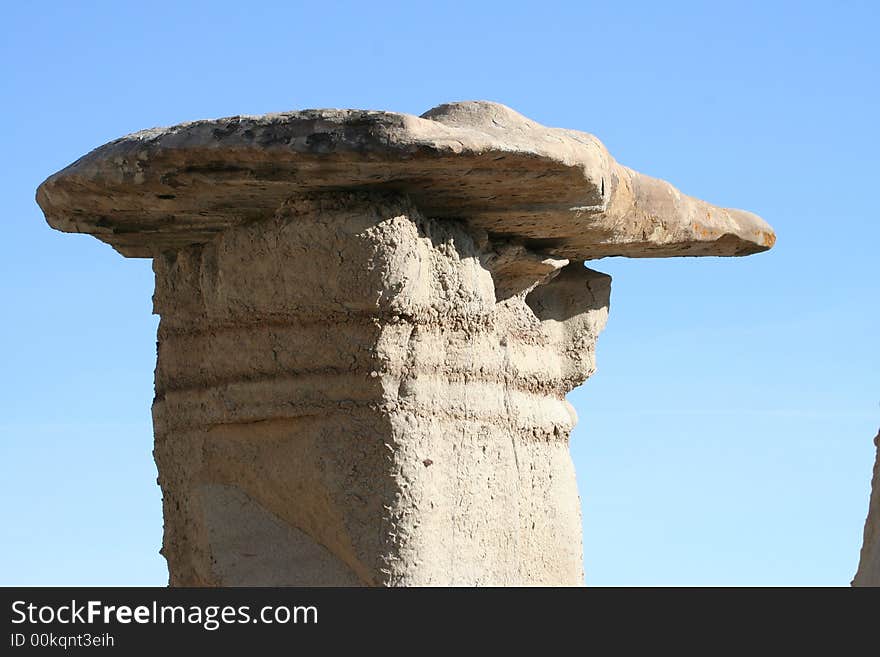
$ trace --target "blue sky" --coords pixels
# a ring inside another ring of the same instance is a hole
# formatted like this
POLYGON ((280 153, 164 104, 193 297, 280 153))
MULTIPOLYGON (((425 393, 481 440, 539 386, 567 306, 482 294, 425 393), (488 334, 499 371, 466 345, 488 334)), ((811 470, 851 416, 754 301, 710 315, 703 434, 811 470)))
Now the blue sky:
POLYGON ((880 156, 880 55, 875 34, 880 12, 876 2, 548 3, 499 2, 5 3, 1 45, 0 105, 5 127, 0 192, 6 254, 1 260, 3 375, 0 379, 0 584, 165 584, 160 497, 153 460, 150 412, 157 318, 151 315, 152 277, 149 260, 126 260, 92 237, 60 234, 47 228, 32 196, 45 177, 102 143, 138 129, 195 119, 313 107, 358 107, 418 113, 444 101, 474 99, 500 101, 543 123, 595 133, 621 162, 716 204, 755 210, 776 228, 779 240, 773 252, 742 259, 601 260, 593 266, 614 276, 610 322, 598 345, 598 374, 569 397, 581 417, 571 443, 583 503, 586 574, 588 584, 846 585, 855 571, 868 498, 874 436, 880 420, 876 190, 880 156))

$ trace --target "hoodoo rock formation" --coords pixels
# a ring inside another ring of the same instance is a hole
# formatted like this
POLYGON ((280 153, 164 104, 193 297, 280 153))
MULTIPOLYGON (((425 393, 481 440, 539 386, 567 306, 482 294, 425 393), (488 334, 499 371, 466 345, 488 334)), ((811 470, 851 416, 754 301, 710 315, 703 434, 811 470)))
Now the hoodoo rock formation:
POLYGON ((155 448, 165 516, 164 553, 173 585, 261 585, 582 584, 581 510, 567 440, 577 417, 564 395, 593 374, 595 343, 608 315, 610 278, 583 265, 600 257, 735 256, 765 251, 775 242, 772 229, 754 214, 712 206, 618 164, 596 138, 585 133, 542 126, 499 104, 466 101, 439 106, 419 117, 380 111, 314 110, 190 123, 133 134, 100 147, 42 183, 36 197, 50 225, 62 231, 91 233, 128 257, 152 257, 156 280, 154 308, 160 317, 154 403, 155 448))
POLYGON ((865 586, 880 587, 880 430, 874 439, 874 443, 877 448, 877 453, 873 471, 872 488, 867 519, 865 524, 863 545, 861 551, 859 566, 852 583, 855 586, 865 586))

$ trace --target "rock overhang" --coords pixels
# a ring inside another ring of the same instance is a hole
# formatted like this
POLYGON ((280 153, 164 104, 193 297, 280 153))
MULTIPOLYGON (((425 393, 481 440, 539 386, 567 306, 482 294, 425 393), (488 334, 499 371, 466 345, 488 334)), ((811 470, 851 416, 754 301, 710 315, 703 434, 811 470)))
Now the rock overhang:
POLYGON ((598 139, 584 132, 545 127, 500 104, 474 101, 440 105, 419 117, 392 112, 363 110, 311 110, 190 122, 169 128, 144 130, 103 145, 47 179, 37 190, 37 200, 51 226, 60 230, 92 234, 128 257, 151 257, 164 250, 205 242, 227 227, 272 216, 287 199, 303 193, 353 191, 405 193, 426 216, 463 221, 474 228, 554 257, 583 261, 609 256, 646 257, 747 255, 769 249, 776 240, 772 228, 758 216, 745 211, 717 207, 684 194, 665 181, 640 174, 617 163, 598 139))

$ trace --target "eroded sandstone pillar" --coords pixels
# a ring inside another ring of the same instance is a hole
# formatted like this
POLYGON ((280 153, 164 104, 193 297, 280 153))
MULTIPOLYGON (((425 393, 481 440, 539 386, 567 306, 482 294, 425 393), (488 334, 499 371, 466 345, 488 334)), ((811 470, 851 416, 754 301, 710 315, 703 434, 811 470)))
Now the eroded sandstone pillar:
POLYGON ((95 150, 41 184, 36 197, 51 225, 63 231, 92 233, 128 257, 152 257, 156 276, 155 310, 160 316, 154 405, 155 455, 164 501, 164 549, 172 585, 257 585, 582 584, 581 513, 567 438, 577 418, 564 396, 593 373, 595 341, 606 321, 611 279, 584 266, 585 261, 607 256, 650 257, 753 254, 773 246, 773 229, 752 213, 715 207, 618 164, 594 136, 574 131, 546 128, 499 104, 472 102, 441 105, 420 116, 360 110, 318 110, 204 121, 136 133, 95 150))
POLYGON ((877 454, 873 471, 871 494, 868 515, 865 523, 863 544, 861 550, 858 570, 852 582, 853 586, 880 586, 880 430, 873 441, 877 449, 877 454))
POLYGON ((157 256, 155 309, 161 316, 154 410, 156 454, 165 501, 166 535, 164 549, 175 585, 294 584, 579 584, 583 581, 579 500, 567 441, 576 413, 563 396, 592 373, 595 340, 607 317, 610 278, 574 263, 560 270, 534 255, 532 280, 493 274, 492 265, 504 256, 505 245, 495 245, 456 222, 426 219, 406 197, 346 194, 290 200, 271 218, 228 230, 212 242, 157 256), (513 283, 506 296, 496 290, 513 283))

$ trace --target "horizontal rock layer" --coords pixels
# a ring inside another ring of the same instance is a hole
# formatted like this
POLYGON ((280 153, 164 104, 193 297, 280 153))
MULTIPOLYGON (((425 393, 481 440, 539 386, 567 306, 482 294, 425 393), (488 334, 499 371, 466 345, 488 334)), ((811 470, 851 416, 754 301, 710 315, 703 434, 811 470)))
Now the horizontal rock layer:
POLYGON ((289 196, 314 191, 372 190, 407 194, 427 217, 466 221, 470 227, 520 242, 531 250, 562 258, 585 260, 608 256, 651 257, 749 254, 769 249, 776 239, 770 226, 750 212, 717 207, 683 194, 666 182, 637 173, 617 163, 597 138, 583 132, 545 127, 502 105, 484 102, 443 104, 419 117, 389 112, 354 110, 309 110, 256 117, 240 116, 143 131, 103 145, 43 182, 36 197, 50 224, 61 231, 91 233, 127 256, 150 257, 163 251, 205 242, 222 229, 270 217, 289 196))

